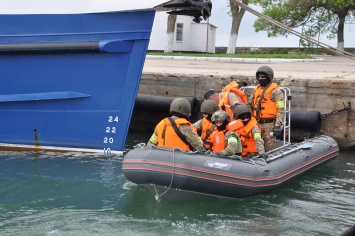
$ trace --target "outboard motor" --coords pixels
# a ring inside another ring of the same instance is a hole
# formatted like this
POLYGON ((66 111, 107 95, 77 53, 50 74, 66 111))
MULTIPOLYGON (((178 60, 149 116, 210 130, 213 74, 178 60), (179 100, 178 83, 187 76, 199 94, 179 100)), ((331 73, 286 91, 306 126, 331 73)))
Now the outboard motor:
POLYGON ((194 17, 193 21, 199 24, 202 19, 206 21, 211 15, 212 3, 208 0, 173 0, 168 2, 167 2, 154 7, 154 9, 161 11, 168 11, 167 14, 182 15, 192 16, 194 17))

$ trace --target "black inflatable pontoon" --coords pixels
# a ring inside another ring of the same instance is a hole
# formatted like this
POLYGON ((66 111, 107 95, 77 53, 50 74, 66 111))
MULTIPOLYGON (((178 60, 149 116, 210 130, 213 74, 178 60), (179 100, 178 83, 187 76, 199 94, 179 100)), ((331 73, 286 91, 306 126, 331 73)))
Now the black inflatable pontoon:
MULTIPOLYGON (((290 143, 291 119, 303 127, 308 124, 311 128, 318 127, 319 115, 316 111, 312 117, 308 112, 298 112, 294 111, 291 117, 291 104, 292 96, 288 87, 280 87, 285 99, 285 111, 283 135, 278 141, 278 148, 268 152, 270 158, 266 160, 256 157, 252 159, 242 158, 238 156, 226 157, 216 156, 211 153, 202 153, 184 152, 178 149, 169 149, 158 147, 148 147, 144 144, 138 145, 125 155, 122 167, 124 176, 130 181, 146 188, 154 195, 157 201, 174 202, 198 200, 212 197, 236 199, 267 193, 279 187, 283 184, 335 158, 339 153, 338 143, 332 138, 324 135, 315 137, 299 143, 290 143)), ((243 89, 254 89, 256 86, 247 86, 243 89)))
POLYGON ((339 153, 338 145, 333 138, 326 136, 319 136, 300 143, 286 145, 274 151, 269 152, 269 158, 266 160, 256 157, 252 159, 236 157, 222 157, 207 153, 200 153, 184 152, 178 149, 170 149, 147 146, 143 144, 138 145, 126 154, 123 161, 123 173, 128 180, 139 185, 147 187, 155 196, 157 201, 164 201, 171 202, 181 200, 181 194, 188 195, 197 193, 202 195, 226 198, 242 198, 267 193, 277 188, 283 184, 335 158, 339 153))

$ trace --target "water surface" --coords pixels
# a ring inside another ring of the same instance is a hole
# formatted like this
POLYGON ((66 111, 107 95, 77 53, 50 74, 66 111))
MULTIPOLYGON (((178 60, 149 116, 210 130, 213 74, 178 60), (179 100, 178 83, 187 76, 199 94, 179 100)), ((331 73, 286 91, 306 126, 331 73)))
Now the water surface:
MULTIPOLYGON (((67 154, 20 152, 0 152, 0 235, 146 235, 270 235, 339 235, 355 222, 355 153, 341 152, 337 159, 294 180, 269 194, 232 201, 220 200, 190 203, 158 204, 146 190, 128 182, 122 174, 122 157, 110 157, 88 156, 80 154, 67 154)), ((136 143, 145 142, 149 139, 148 134, 130 133, 126 147, 128 151, 136 143)))

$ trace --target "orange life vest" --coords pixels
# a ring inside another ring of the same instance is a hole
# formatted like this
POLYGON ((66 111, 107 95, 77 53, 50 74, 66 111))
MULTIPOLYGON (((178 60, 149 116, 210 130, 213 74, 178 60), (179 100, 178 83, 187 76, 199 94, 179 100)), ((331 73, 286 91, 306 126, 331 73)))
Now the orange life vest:
POLYGON ((235 120, 229 123, 226 128, 228 129, 226 130, 233 131, 237 131, 242 128, 244 127, 243 123, 240 119, 236 119, 238 120, 235 120))
MULTIPOLYGON (((156 127, 157 134, 158 140, 157 146, 165 147, 170 148, 179 148, 185 151, 190 150, 190 146, 184 143, 175 131, 171 123, 168 118, 166 118, 161 121, 160 121, 156 127)), ((175 120, 174 120, 178 128, 179 128, 179 126, 183 124, 188 125, 192 128, 192 124, 184 118, 179 118, 175 120)))
POLYGON ((222 93, 225 93, 223 97, 219 100, 219 104, 220 110, 223 105, 225 107, 225 111, 229 114, 230 118, 230 120, 234 120, 233 117, 233 112, 231 108, 230 107, 229 99, 228 98, 229 92, 233 92, 237 94, 240 97, 244 104, 248 103, 247 102, 247 99, 245 93, 239 89, 239 86, 237 82, 233 81, 231 83, 222 89, 222 93))
POLYGON ((201 138, 203 142, 206 149, 211 149, 212 141, 211 136, 214 130, 217 130, 216 126, 210 121, 208 120, 204 117, 202 120, 201 133, 201 138))
POLYGON ((213 152, 220 152, 224 150, 225 148, 225 142, 224 137, 226 130, 222 131, 215 130, 212 134, 212 138, 211 136, 212 142, 212 148, 213 152))
POLYGON ((253 99, 251 105, 253 116, 257 118, 265 119, 269 119, 273 118, 277 115, 278 109, 275 102, 270 99, 272 91, 276 88, 278 88, 278 85, 272 82, 266 90, 263 97, 262 102, 261 100, 259 111, 260 115, 257 114, 257 111, 258 105, 263 89, 259 84, 255 90, 253 99))
POLYGON ((257 125, 261 131, 261 128, 259 124, 258 124, 255 118, 256 117, 251 117, 251 118, 247 125, 237 130, 236 131, 240 137, 243 147, 242 156, 246 156, 249 153, 257 153, 256 145, 252 132, 253 127, 256 125, 257 125))

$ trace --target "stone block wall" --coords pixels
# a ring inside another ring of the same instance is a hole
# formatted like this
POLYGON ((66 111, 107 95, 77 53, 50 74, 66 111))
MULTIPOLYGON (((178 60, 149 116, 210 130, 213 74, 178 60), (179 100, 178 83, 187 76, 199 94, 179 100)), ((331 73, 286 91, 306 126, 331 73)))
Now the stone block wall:
MULTIPOLYGON (((350 80, 332 79, 321 80, 317 79, 278 78, 273 81, 281 86, 290 88, 292 95, 292 109, 319 111, 322 115, 335 111, 343 109, 345 104, 346 108, 350 104, 355 108, 355 81, 350 80)), ((255 85, 256 82, 255 77, 241 76, 214 76, 194 75, 192 76, 184 75, 182 70, 182 75, 176 74, 143 74, 138 92, 142 94, 159 96, 188 97, 194 96, 202 102, 204 92, 208 89, 214 89, 218 92, 227 84, 234 80, 243 85, 255 85)), ((338 113, 322 119, 320 133, 328 135, 336 139, 342 148, 351 148, 355 147, 355 113, 351 107, 350 111, 341 111, 338 113)), ((161 114, 148 114, 144 114, 145 119, 149 118, 153 127, 162 118, 161 114)), ((135 111, 131 124, 132 126, 137 123, 138 111, 135 111)))

